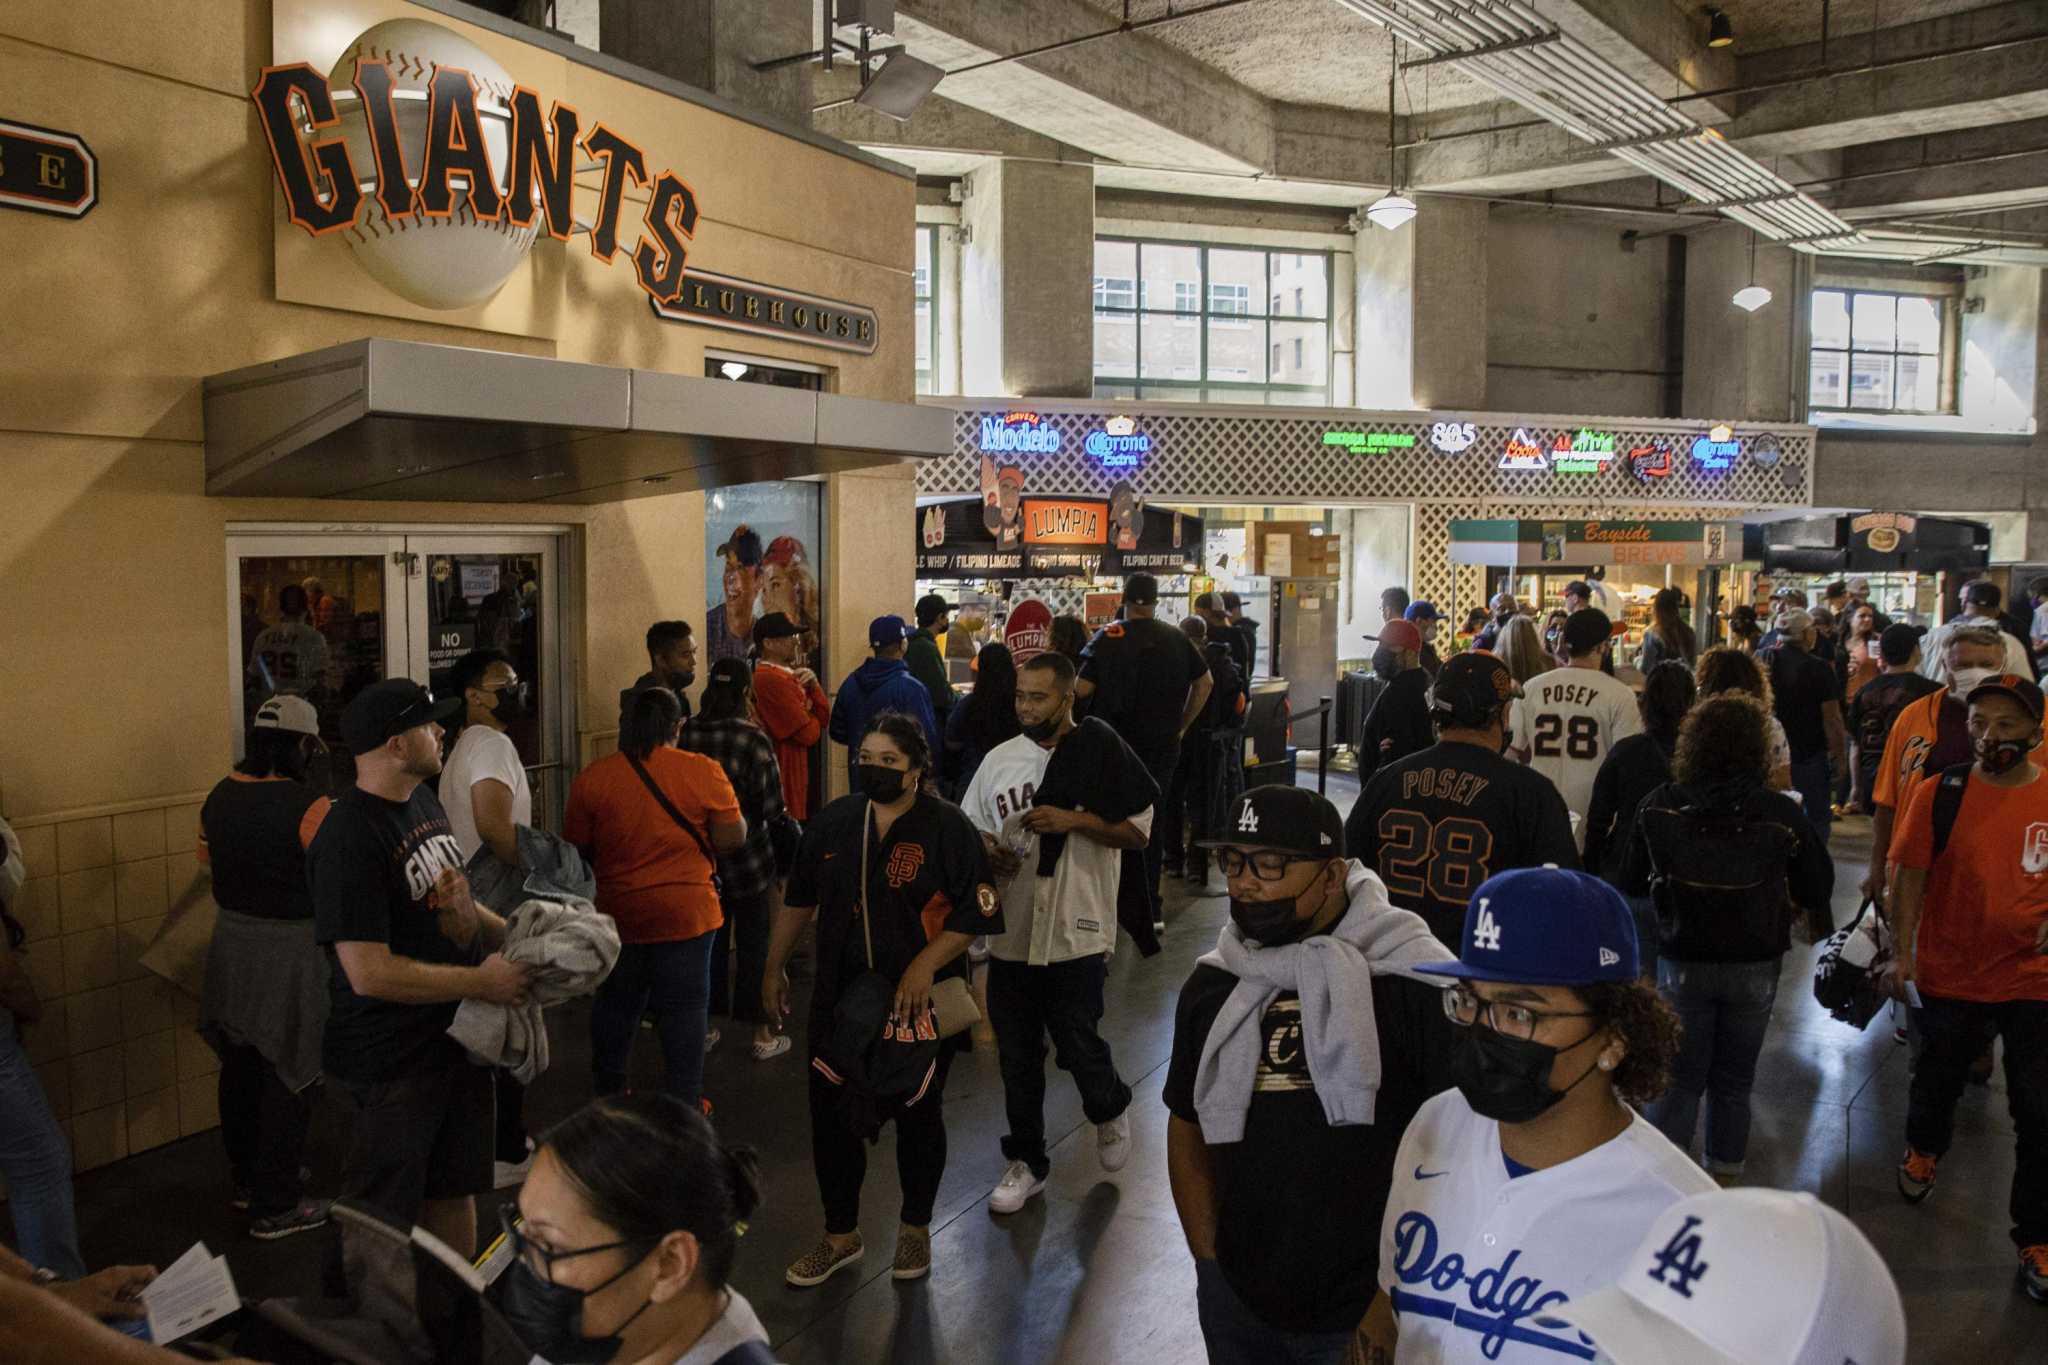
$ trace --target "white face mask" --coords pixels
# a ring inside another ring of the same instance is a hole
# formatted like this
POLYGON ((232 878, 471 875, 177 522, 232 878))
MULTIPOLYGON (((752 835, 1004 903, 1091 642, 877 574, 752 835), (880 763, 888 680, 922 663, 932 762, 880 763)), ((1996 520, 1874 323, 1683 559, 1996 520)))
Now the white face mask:
POLYGON ((1959 700, 1966 700, 1970 692, 1985 681, 1996 675, 1997 670, 1982 667, 1951 670, 1949 689, 1950 695, 1959 700))

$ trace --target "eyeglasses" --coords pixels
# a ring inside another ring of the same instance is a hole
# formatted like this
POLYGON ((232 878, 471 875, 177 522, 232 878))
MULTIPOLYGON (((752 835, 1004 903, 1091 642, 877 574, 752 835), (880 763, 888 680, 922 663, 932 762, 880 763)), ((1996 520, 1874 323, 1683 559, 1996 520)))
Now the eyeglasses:
POLYGON ((516 1200, 507 1200, 499 1204, 499 1221, 506 1237, 512 1245, 516 1256, 550 1284, 554 1284, 553 1267, 557 1262, 607 1251, 647 1245, 645 1241, 632 1239, 594 1246, 549 1252, 524 1236, 521 1219, 516 1200))
POLYGON ((1265 882, 1274 882, 1282 879, 1291 865, 1304 862, 1321 862, 1327 860, 1318 856, 1295 854, 1281 851, 1263 850, 1248 854, 1233 848, 1224 847, 1216 850, 1217 865, 1225 878, 1240 875, 1248 863, 1256 879, 1265 882))
POLYGON ((1517 1004, 1486 1000, 1465 985, 1447 987, 1443 993, 1443 1007, 1446 1014, 1454 1023, 1469 1027, 1484 1019, 1489 1028, 1503 1036, 1525 1041, 1531 1040, 1543 1020, 1558 1018, 1597 1017, 1596 1011, 1541 1011, 1517 1004))

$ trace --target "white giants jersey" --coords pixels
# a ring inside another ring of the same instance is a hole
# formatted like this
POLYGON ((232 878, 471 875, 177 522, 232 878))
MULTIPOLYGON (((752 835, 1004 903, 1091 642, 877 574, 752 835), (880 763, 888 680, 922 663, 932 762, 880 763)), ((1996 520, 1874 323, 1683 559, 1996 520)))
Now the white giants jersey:
POLYGON ((1583 851, 1585 821, 1598 769, 1617 740, 1642 730, 1637 695, 1628 685, 1597 670, 1578 668, 1553 669, 1523 684, 1525 695, 1513 704, 1510 722, 1513 732, 1510 747, 1530 754, 1529 766, 1552 780, 1574 816, 1574 840, 1583 851))
POLYGON ((1562 1323, 1545 1326, 1546 1309, 1617 1282, 1658 1214, 1680 1199, 1717 1188, 1705 1173, 1639 1115, 1619 1136, 1562 1165, 1511 1177, 1500 1145, 1498 1122, 1478 1117, 1455 1089, 1427 1100, 1409 1125, 1399 1148, 1381 1233, 1379 1281, 1398 1320, 1397 1365, 1543 1365, 1596 1358, 1588 1338, 1562 1323))
MULTIPOLYGON (((973 824, 1018 855, 1023 867, 1003 885, 1005 932, 990 939, 990 950, 997 959, 1043 965, 1114 951, 1118 929, 1116 909, 1122 862, 1121 851, 1079 835, 1069 835, 1052 877, 1036 876, 1040 839, 1021 824, 1052 758, 1052 751, 1020 734, 987 753, 959 804, 973 824)), ((1139 831, 1149 834, 1154 811, 1149 807, 1129 819, 1139 831)))

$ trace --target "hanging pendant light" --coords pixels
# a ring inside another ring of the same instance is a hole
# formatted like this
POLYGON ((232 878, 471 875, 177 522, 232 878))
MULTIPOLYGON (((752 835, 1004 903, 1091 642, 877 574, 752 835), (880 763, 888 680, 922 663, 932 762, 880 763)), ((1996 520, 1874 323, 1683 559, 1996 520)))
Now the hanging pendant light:
POLYGON ((1754 313, 1771 302, 1774 296, 1769 289, 1758 284, 1755 277, 1756 235, 1753 229, 1749 246, 1750 266, 1750 283, 1734 293, 1731 300, 1734 305, 1750 313, 1754 313))
POLYGON ((1366 209, 1366 218, 1376 226, 1390 231, 1398 229, 1416 217, 1418 209, 1414 201, 1400 190, 1396 176, 1395 99, 1395 78, 1399 68, 1394 37, 1390 30, 1389 108, 1388 149, 1388 176, 1393 183, 1387 192, 1366 209))

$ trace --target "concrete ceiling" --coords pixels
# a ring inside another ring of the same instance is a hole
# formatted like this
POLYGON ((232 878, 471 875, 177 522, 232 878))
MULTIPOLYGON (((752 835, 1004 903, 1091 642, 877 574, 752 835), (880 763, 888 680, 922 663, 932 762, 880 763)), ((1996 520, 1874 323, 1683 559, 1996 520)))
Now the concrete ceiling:
MULTIPOLYGON (((1821 26, 1821 0, 1716 0, 1716 6, 1729 16, 1736 41, 1732 49, 1736 57, 1800 44, 1819 43, 1821 26)), ((1833 0, 1829 7, 1830 47, 1842 44, 1845 51, 1868 52, 1870 31, 1938 19, 1986 8, 1985 0, 1833 0)))

